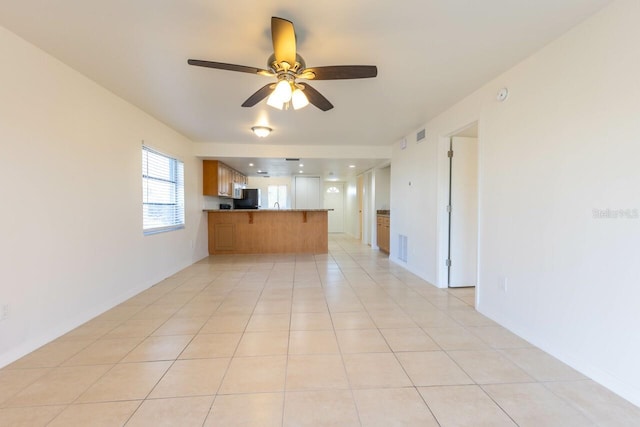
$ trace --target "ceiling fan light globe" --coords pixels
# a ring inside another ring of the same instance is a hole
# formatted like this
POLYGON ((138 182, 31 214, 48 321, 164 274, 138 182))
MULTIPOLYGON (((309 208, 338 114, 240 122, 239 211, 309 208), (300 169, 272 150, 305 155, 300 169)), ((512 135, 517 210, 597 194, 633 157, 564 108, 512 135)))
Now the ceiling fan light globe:
POLYGON ((267 101, 267 105, 277 109, 282 110, 283 108, 284 103, 278 99, 277 98, 274 94, 272 94, 268 97, 267 101))
POLYGON ((306 107, 309 103, 308 99, 301 89, 297 88, 293 91, 291 101, 294 109, 297 110, 306 107))
POLYGON ((277 84, 271 96, 274 97, 282 103, 290 102, 292 93, 292 88, 290 83, 286 80, 280 80, 277 84))

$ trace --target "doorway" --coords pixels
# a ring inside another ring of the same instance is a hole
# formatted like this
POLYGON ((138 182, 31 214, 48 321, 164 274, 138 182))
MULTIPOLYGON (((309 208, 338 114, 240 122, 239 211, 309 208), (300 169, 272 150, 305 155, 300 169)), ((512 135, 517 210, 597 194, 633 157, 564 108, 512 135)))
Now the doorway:
POLYGON ((340 182, 327 182, 324 186, 324 209, 330 209, 328 213, 328 233, 344 233, 344 215, 345 217, 344 208, 344 183, 340 182))
POLYGON ((448 154, 449 160, 449 197, 447 209, 448 213, 448 238, 447 279, 448 287, 475 287, 477 283, 478 259, 478 150, 477 123, 450 137, 448 154))

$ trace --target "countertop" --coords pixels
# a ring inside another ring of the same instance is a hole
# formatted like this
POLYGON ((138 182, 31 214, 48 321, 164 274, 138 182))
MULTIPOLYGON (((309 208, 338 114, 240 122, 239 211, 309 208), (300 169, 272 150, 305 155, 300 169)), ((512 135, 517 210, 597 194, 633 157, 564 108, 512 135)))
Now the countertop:
POLYGON ((263 212, 322 212, 333 211, 333 209, 275 209, 269 208, 267 209, 203 209, 203 212, 219 212, 230 213, 237 212, 235 213, 244 212, 258 212, 256 213, 263 212))

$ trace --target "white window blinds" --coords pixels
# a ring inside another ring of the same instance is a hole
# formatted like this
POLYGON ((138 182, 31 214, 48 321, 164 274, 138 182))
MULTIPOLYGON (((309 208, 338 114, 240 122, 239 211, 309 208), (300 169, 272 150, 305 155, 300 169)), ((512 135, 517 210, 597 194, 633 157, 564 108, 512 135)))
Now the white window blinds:
POLYGON ((184 212, 184 163, 143 145, 142 150, 142 175, 143 197, 143 234, 150 234, 183 228, 185 223, 184 212))

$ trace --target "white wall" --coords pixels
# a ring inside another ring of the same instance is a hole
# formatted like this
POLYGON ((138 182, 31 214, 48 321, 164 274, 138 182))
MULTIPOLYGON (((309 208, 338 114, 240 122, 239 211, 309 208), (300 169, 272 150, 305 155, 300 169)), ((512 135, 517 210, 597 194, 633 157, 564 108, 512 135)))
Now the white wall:
MULTIPOLYGON (((377 167, 372 170, 372 199, 371 203, 372 207, 372 214, 371 246, 374 248, 378 248, 377 243, 377 221, 376 210, 388 210, 390 203, 390 167, 387 165, 383 167, 377 167)), ((392 243, 397 240, 391 239, 392 243)))
POLYGON ((289 144, 285 145, 269 144, 265 141, 260 141, 259 143, 247 144, 216 142, 197 142, 193 144, 195 156, 206 158, 244 157, 285 158, 290 157, 308 159, 329 159, 333 158, 346 159, 384 159, 388 161, 391 155, 390 146, 346 145, 325 145, 289 144))
POLYGON ((373 170, 368 170, 362 174, 363 179, 362 198, 362 243, 375 246, 376 225, 375 210, 375 183, 373 177, 373 170))
POLYGON ((391 167, 387 165, 383 167, 378 167, 374 170, 375 188, 375 210, 390 210, 390 181, 391 167))
POLYGON ((194 158, 190 141, 18 37, 0 27, 0 52, 5 60, 0 68, 0 81, 4 82, 0 99, 0 148, 3 209, 0 209, 0 223, 4 224, 0 241, 0 305, 9 304, 10 318, 0 322, 0 367, 10 362, 199 259, 206 256, 206 220, 201 211, 201 161, 194 158), (186 229, 144 237, 142 233, 141 178, 141 140, 154 148, 182 159, 185 163, 186 229))
POLYGON ((637 338, 640 265, 640 218, 595 219, 593 209, 639 209, 640 167, 640 119, 640 52, 639 1, 619 0, 427 124, 427 141, 401 150, 398 142, 393 152, 392 199, 395 220, 391 230, 406 229, 410 240, 425 242, 419 258, 409 257, 409 267, 428 280, 439 274, 442 259, 444 202, 446 136, 479 118, 479 203, 480 217, 478 310, 636 404, 640 405, 640 342, 637 338), (414 206, 401 206, 395 201, 417 192, 423 196, 414 206), (510 97, 501 104, 494 99, 498 88, 509 87, 510 97), (509 285, 505 293, 500 286, 506 276, 509 285))
POLYGON ((202 209, 219 209, 219 204, 231 204, 233 207, 233 199, 225 197, 211 196, 202 196, 202 209))
POLYGON ((359 238, 359 210, 357 198, 357 178, 354 176, 348 178, 345 182, 345 233, 346 233, 355 238, 359 238))
POLYGON ((437 139, 427 132, 427 141, 416 142, 416 131, 406 136, 406 148, 402 148, 403 144, 399 141, 393 146, 390 200, 391 214, 390 236, 391 246, 390 259, 400 264, 429 282, 436 283, 437 271, 436 263, 437 255, 437 164, 437 139), (398 260, 397 242, 399 234, 407 236, 407 263, 398 260))

